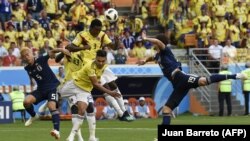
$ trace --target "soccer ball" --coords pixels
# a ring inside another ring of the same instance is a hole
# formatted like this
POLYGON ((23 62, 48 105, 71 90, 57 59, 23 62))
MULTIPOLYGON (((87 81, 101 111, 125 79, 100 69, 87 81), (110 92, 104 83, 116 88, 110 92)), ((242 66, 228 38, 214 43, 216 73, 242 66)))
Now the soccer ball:
POLYGON ((113 8, 108 8, 110 9, 107 9, 104 13, 106 20, 107 20, 112 23, 117 21, 118 19, 118 14, 117 10, 113 8))

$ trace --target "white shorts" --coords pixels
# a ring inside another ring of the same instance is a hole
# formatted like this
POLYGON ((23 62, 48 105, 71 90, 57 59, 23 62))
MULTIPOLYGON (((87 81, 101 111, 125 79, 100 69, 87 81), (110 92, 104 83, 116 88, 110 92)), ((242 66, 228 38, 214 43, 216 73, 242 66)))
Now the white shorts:
POLYGON ((73 80, 71 80, 66 82, 60 87, 60 89, 58 91, 61 95, 62 98, 67 97, 65 98, 76 97, 72 99, 70 99, 69 98, 70 103, 71 103, 75 104, 77 101, 81 101, 87 104, 88 105, 90 100, 92 99, 93 101, 93 98, 91 94, 91 93, 88 92, 80 88, 74 84, 73 80), (72 100, 72 103, 71 101, 72 100))
MULTIPOLYGON (((76 105, 77 101, 77 100, 76 96, 72 96, 68 97, 68 102, 70 107, 73 107, 71 106, 76 105)), ((92 95, 90 96, 92 97, 88 97, 88 103, 93 103, 94 105, 94 101, 92 95)))
POLYGON ((115 75, 109 67, 106 67, 102 76, 101 77, 100 82, 101 80, 101 85, 103 85, 107 83, 111 82, 117 79, 117 75, 116 77, 115 75))

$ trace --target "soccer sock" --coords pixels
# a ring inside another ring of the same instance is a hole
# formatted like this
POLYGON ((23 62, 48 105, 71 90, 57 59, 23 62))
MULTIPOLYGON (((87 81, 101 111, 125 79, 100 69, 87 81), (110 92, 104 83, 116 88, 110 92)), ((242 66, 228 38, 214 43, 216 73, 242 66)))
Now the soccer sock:
POLYGON ((163 116, 162 125, 170 125, 171 120, 171 116, 172 115, 168 114, 163 113, 163 116))
POLYGON ((34 107, 32 103, 30 106, 31 107, 26 108, 25 106, 26 111, 32 116, 30 117, 35 117, 36 113, 34 110, 34 107))
POLYGON ((230 75, 224 75, 214 74, 216 75, 211 75, 207 80, 208 84, 209 84, 213 83, 218 82, 229 79, 236 79, 236 74, 230 75))
POLYGON ((78 141, 83 141, 83 138, 81 133, 81 129, 80 127, 77 133, 78 139, 78 141))
POLYGON ((73 126, 71 132, 76 133, 77 133, 79 129, 83 122, 84 118, 84 116, 78 115, 77 115, 74 121, 74 123, 72 119, 73 126))
POLYGON ((59 111, 57 110, 53 110, 55 111, 50 111, 52 116, 52 120, 54 128, 55 129, 58 131, 59 131, 60 125, 60 120, 59 111))
POLYGON ((95 138, 96 123, 96 118, 94 113, 87 113, 87 117, 86 115, 87 119, 89 128, 89 138, 95 138))
POLYGON ((121 116, 122 118, 123 113, 124 113, 121 109, 115 98, 107 94, 104 94, 106 100, 109 104, 110 106, 114 107, 114 108, 118 114, 120 118, 121 116))
MULTIPOLYGON (((123 97, 121 96, 122 97, 118 98, 115 99, 119 105, 122 111, 125 112, 126 110, 125 106, 124 105, 123 97)), ((120 88, 118 88, 113 91, 120 93, 121 94, 120 90, 118 89, 120 88)))

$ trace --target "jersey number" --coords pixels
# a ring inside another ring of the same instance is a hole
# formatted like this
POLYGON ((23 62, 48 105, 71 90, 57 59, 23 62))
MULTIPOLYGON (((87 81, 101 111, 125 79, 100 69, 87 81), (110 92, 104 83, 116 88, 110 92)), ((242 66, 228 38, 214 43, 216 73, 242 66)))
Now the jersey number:
POLYGON ((58 95, 56 93, 52 93, 51 95, 51 99, 57 101, 58 101, 58 95))
POLYGON ((190 76, 188 80, 188 83, 194 83, 196 78, 197 77, 190 76))

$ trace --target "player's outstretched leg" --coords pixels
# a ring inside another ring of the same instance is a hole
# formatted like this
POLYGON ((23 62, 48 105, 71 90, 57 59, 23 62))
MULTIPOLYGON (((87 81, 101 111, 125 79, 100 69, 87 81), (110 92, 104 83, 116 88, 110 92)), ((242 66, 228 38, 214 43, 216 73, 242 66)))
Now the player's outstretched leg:
POLYGON ((95 135, 96 125, 96 119, 94 110, 94 106, 93 101, 91 102, 89 102, 89 104, 86 110, 87 112, 86 111, 86 116, 89 128, 89 141, 98 141, 98 137, 97 139, 95 135))

